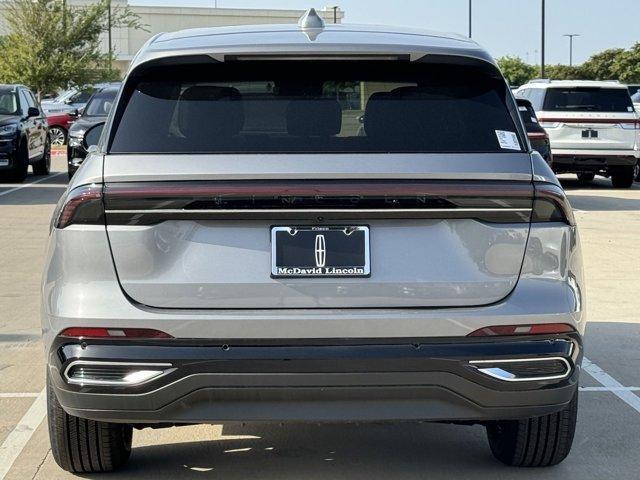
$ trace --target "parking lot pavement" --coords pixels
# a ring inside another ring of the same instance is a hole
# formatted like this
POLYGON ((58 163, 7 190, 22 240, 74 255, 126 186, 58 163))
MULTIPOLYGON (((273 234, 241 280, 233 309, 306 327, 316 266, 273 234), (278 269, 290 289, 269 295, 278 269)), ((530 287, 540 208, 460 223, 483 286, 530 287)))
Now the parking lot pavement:
MULTIPOLYGON (((586 373, 582 376, 578 432, 572 453, 562 465, 545 471, 508 469, 492 460, 482 428, 437 424, 299 425, 278 426, 254 424, 224 426, 199 426, 135 432, 134 449, 128 468, 108 478, 224 478, 228 480, 259 477, 263 479, 340 478, 423 478, 508 479, 512 478, 579 479, 640 479, 640 348, 640 297, 639 293, 640 185, 630 190, 612 190, 608 180, 599 178, 592 186, 582 187, 568 177, 564 180, 580 226, 586 266, 589 320, 586 373)), ((74 477, 60 470, 51 457, 43 408, 44 361, 39 340, 39 284, 49 219, 55 203, 65 188, 66 172, 44 179, 30 176, 22 186, 0 184, 0 444, 0 480, 33 478, 50 480, 74 477)), ((64 161, 55 158, 54 167, 62 173, 64 161)))

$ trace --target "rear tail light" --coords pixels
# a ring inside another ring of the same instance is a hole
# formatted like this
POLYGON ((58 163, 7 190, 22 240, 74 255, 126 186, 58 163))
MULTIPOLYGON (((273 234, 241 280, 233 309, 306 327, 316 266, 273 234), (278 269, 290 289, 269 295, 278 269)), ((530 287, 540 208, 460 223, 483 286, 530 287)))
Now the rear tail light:
POLYGON ((102 196, 102 185, 93 184, 75 188, 68 193, 63 199, 61 205, 56 209, 52 223, 57 228, 62 229, 73 224, 104 224, 104 210, 102 196))
POLYGON ((558 334, 574 332, 575 330, 571 325, 560 323, 554 323, 552 324, 516 325, 505 325, 485 327, 474 331, 467 336, 471 337, 498 336, 531 335, 541 335, 558 334))
POLYGON ((571 226, 575 226, 575 220, 571 206, 562 188, 554 184, 534 182, 535 192, 531 222, 564 222, 571 226))
POLYGON ((547 134, 542 132, 532 132, 527 134, 529 139, 534 140, 544 140, 549 138, 547 134))
POLYGON ((72 327, 66 329, 60 333, 60 337, 75 338, 111 338, 116 339, 120 338, 135 339, 163 339, 174 338, 170 335, 161 331, 152 329, 134 328, 113 328, 91 327, 72 327))

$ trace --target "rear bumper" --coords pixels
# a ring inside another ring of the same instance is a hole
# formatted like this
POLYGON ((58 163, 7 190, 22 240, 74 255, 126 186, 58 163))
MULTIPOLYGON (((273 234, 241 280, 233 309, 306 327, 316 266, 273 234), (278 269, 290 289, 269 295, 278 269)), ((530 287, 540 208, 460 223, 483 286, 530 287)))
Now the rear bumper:
POLYGON ((160 423, 199 423, 245 421, 365 421, 398 420, 463 421, 475 422, 533 417, 559 411, 570 401, 577 387, 582 352, 580 335, 539 337, 433 339, 394 339, 390 344, 379 340, 295 342, 290 340, 285 344, 274 342, 214 342, 171 340, 152 343, 98 342, 80 344, 58 339, 50 352, 49 371, 55 393, 66 411, 73 415, 98 420, 139 424, 160 423), (170 364, 167 374, 143 384, 132 386, 71 385, 65 375, 69 365, 79 360, 88 361, 170 364), (559 357, 566 360, 569 367, 565 376, 554 380, 512 381, 500 380, 481 372, 470 361, 559 357))
POLYGON ((552 149, 554 169, 561 169, 569 171, 580 171, 585 170, 592 171, 612 166, 634 166, 640 156, 640 152, 633 150, 588 150, 556 149, 552 149))

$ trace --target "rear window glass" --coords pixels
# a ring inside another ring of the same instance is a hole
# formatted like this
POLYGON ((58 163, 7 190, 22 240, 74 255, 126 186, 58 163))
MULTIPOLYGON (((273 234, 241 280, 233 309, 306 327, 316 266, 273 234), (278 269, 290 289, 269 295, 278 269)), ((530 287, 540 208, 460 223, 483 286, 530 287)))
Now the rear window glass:
POLYGON ((543 107, 544 111, 583 111, 606 112, 633 112, 632 102, 627 89, 618 88, 571 87, 573 88, 548 88, 543 107))
POLYGON ((119 108, 110 148, 111 153, 291 153, 356 152, 384 153, 391 152, 502 152, 496 131, 517 132, 506 103, 506 85, 502 79, 491 77, 475 67, 379 61, 375 62, 302 62, 238 61, 210 66, 158 68, 130 81, 124 91, 125 106, 119 108))
POLYGON ((538 127, 539 125, 535 112, 532 107, 521 105, 518 108, 522 119, 528 131, 532 128, 538 127))

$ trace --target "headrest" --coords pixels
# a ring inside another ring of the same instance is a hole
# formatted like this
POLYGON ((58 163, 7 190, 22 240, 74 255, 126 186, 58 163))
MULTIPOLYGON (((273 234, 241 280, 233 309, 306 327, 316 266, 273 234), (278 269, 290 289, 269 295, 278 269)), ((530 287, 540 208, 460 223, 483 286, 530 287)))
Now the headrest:
POLYGON ((388 92, 376 92, 371 95, 365 108, 364 121, 364 126, 367 137, 379 137, 384 135, 389 123, 388 111, 392 105, 391 104, 392 94, 388 92))
POLYGON ((329 98, 315 98, 311 99, 298 99, 290 101, 287 109, 287 130, 290 135, 299 136, 331 136, 340 133, 342 126, 342 111, 340 105, 337 100, 329 98))
POLYGON ((236 134, 242 129, 244 122, 244 111, 240 93, 237 89, 230 87, 206 86, 194 86, 186 89, 179 98, 178 117, 180 131, 185 137, 202 140, 208 139, 213 141, 228 138, 236 134))

